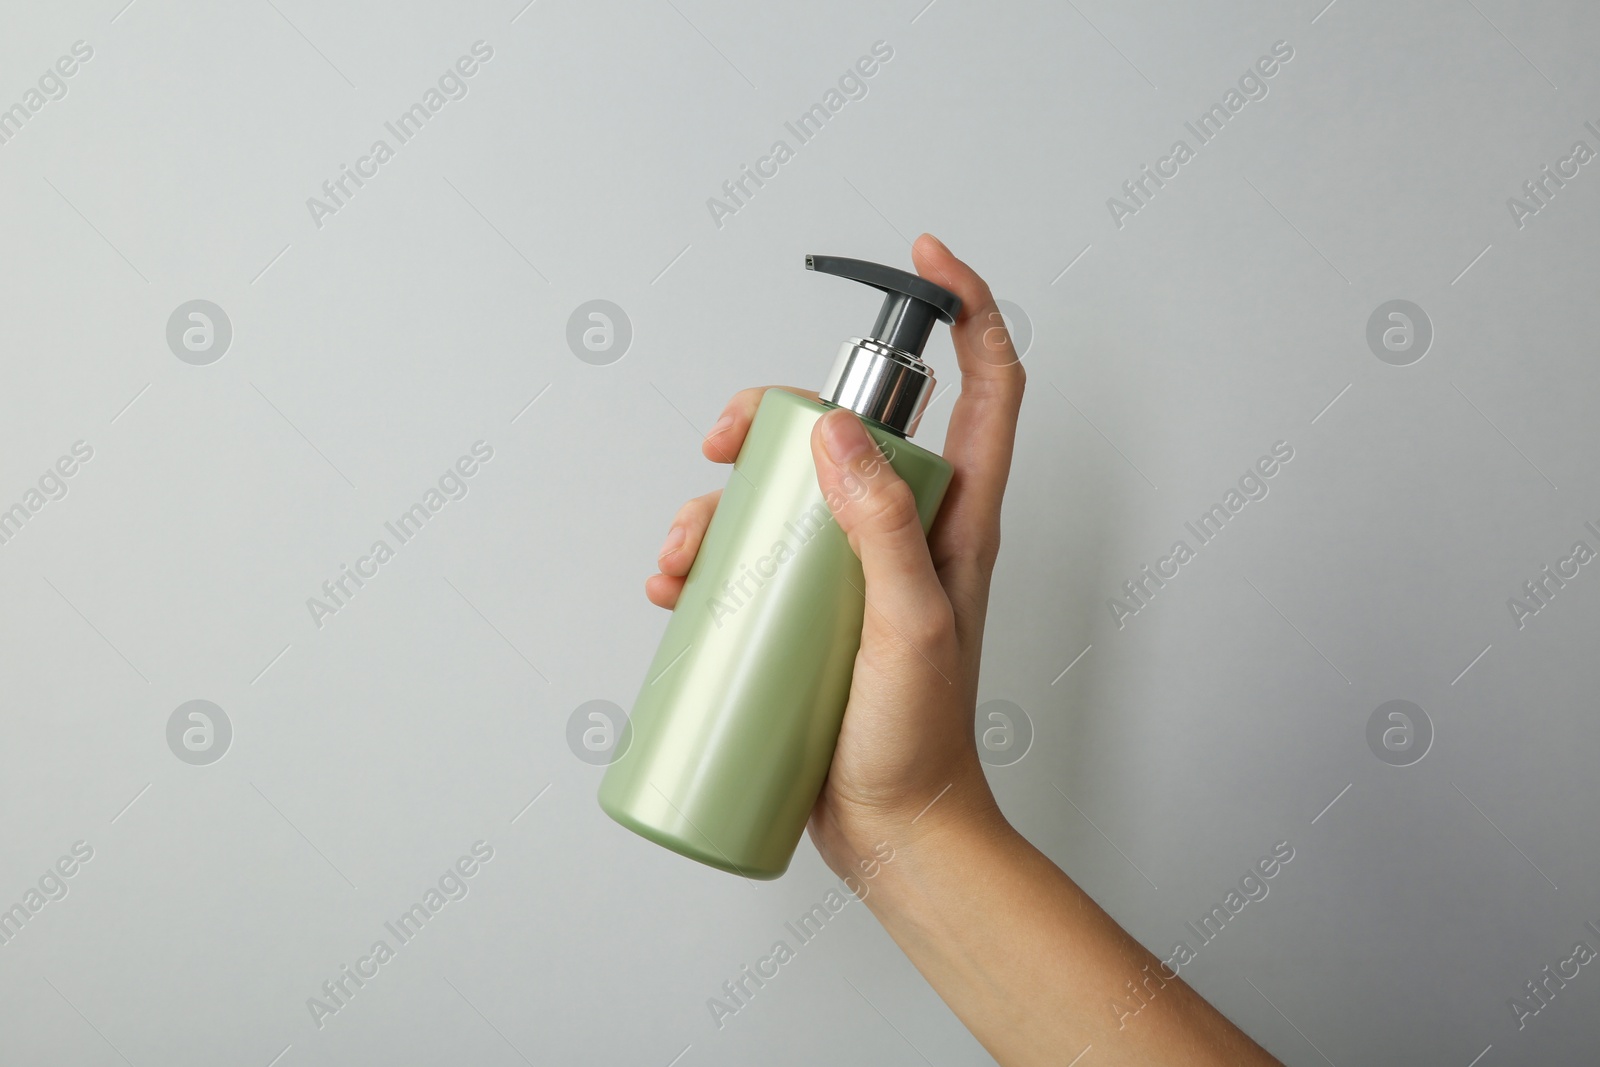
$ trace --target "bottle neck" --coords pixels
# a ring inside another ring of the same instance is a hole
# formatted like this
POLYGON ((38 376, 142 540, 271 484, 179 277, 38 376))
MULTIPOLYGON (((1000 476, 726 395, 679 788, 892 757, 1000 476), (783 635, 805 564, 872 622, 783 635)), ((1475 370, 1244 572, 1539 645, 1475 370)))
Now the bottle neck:
POLYGON ((899 437, 908 437, 915 433, 921 417, 931 397, 935 381, 932 370, 916 355, 872 338, 854 338, 843 344, 819 394, 820 400, 852 411, 879 424, 899 437))

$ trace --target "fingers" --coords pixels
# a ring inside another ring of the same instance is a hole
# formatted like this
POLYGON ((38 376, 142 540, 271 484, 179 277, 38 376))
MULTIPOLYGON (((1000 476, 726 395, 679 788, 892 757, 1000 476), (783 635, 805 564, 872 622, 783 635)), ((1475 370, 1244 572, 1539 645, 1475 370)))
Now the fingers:
POLYGON ((704 535, 723 491, 718 489, 686 502, 674 517, 658 557, 659 573, 646 580, 646 594, 653 604, 669 609, 675 606, 686 577, 697 555, 704 535))
MULTIPOLYGON (((722 492, 718 490, 686 503, 672 524, 658 560, 661 572, 648 578, 645 584, 646 597, 655 605, 669 609, 675 607, 687 574, 697 555, 701 539, 722 492)), ((733 464, 739 454, 764 393, 770 388, 779 388, 815 400, 818 395, 813 391, 781 386, 747 388, 735 394, 702 442, 702 455, 716 462, 733 464)))
POLYGON ((673 577, 658 573, 647 578, 645 585, 646 598, 654 605, 669 610, 674 609, 681 594, 685 580, 681 577, 673 577))
POLYGON ((662 573, 674 577, 683 577, 687 574, 698 552, 700 543, 723 492, 719 489, 687 501, 675 516, 658 557, 658 564, 662 573))
POLYGON ((747 388, 735 394, 702 443, 702 451, 706 458, 723 463, 733 463, 739 453, 761 400, 768 388, 781 388, 792 393, 815 400, 818 394, 814 391, 781 386, 747 388))
MULTIPOLYGON (((661 572, 648 578, 645 584, 646 596, 654 605, 670 609, 675 606, 684 584, 684 579, 697 555, 702 538, 722 492, 718 490, 687 502, 679 512, 670 529, 658 560, 661 572)), ((733 463, 739 454, 761 400, 768 388, 779 388, 815 400, 817 392, 782 386, 746 388, 734 395, 702 443, 702 453, 714 462, 733 463)))
POLYGON ((942 510, 932 546, 940 570, 952 564, 975 573, 968 577, 987 581, 999 544, 1000 508, 1010 469, 1017 419, 1025 384, 1025 374, 989 288, 982 278, 933 236, 924 233, 913 245, 913 258, 920 275, 960 295, 964 308, 950 330, 961 373, 961 390, 953 408, 946 437, 945 457, 957 469, 942 510))
POLYGON ((937 639, 940 627, 950 618, 950 607, 935 572, 912 491, 887 462, 854 413, 835 409, 818 420, 810 440, 823 496, 863 566, 868 606, 866 625, 870 631, 879 616, 916 646, 937 639))

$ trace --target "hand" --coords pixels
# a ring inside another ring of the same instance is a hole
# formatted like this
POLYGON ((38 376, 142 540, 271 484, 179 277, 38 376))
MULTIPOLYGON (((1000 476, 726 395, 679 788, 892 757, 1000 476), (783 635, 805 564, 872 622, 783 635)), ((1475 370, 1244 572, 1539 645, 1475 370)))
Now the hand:
MULTIPOLYGON (((863 566, 867 608, 849 699, 831 769, 810 821, 812 839, 834 872, 845 875, 881 841, 897 848, 913 835, 952 823, 1005 828, 977 757, 973 720, 989 585, 1000 541, 1000 508, 1009 470, 1025 375, 986 283, 936 239, 924 234, 912 248, 918 273, 962 297, 962 313, 951 328, 961 374, 961 390, 951 414, 944 455, 955 471, 937 522, 924 538, 910 487, 886 464, 854 414, 838 409, 819 419, 811 437, 819 484, 863 566), (851 475, 860 481, 853 491, 842 483, 851 475)), ((720 490, 687 502, 675 518, 655 574, 646 583, 647 597, 664 608, 674 606, 720 496, 720 490)), ((737 456, 765 389, 736 393, 703 445, 707 458, 730 464, 737 456)))

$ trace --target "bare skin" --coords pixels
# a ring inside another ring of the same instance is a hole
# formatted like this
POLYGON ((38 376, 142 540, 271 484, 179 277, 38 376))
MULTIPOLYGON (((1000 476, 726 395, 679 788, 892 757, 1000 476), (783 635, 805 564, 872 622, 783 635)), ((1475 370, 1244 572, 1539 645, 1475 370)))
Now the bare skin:
MULTIPOLYGON (((987 784, 974 742, 974 716, 988 594, 1000 542, 1000 515, 1026 377, 984 281, 935 238, 924 234, 912 248, 917 272, 962 297, 963 313, 951 329, 962 377, 943 452, 956 471, 937 522, 924 538, 909 488, 881 457, 853 413, 834 410, 818 421, 811 440, 819 484, 864 568, 868 609, 837 751, 808 827, 813 841, 832 871, 857 883, 871 870, 866 904, 938 993, 996 1060, 1006 1067, 1063 1066, 1082 1054, 1082 1067, 1127 1064, 1264 1065, 1277 1063, 1140 944, 1005 820, 987 784), (844 484, 851 476, 869 488, 865 494, 844 484)), ((646 594, 657 606, 673 608, 719 499, 720 490, 687 502, 676 516, 646 594)), ((764 389, 736 393, 702 447, 707 458, 728 464, 738 455, 764 389)))

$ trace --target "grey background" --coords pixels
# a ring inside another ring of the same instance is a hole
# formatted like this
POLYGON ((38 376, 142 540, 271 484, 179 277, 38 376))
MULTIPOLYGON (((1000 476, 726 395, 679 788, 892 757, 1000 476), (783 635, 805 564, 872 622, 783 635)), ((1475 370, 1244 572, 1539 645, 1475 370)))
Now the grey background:
MULTIPOLYGON (((640 592, 675 506, 723 480, 695 447, 731 392, 752 383, 818 384, 839 341, 869 326, 875 300, 800 269, 807 251, 907 263, 907 239, 933 230, 1031 318, 1030 376, 989 623, 981 697, 1024 707, 1036 732, 1026 758, 989 772, 1008 816, 1140 939, 1162 954, 1278 840, 1296 857, 1184 975, 1287 1063, 1579 1064, 1595 1058, 1600 976, 1585 970, 1520 1033, 1507 1001, 1600 922, 1595 709, 1600 573, 1590 565, 1519 631, 1505 602, 1600 520, 1593 399, 1600 163, 1590 165, 1520 230, 1505 202, 1600 120, 1600 8, 1494 0, 978 5, 956 0, 756 6, 709 2, 362 4, 111 2, 8 5, 0 41, 0 106, 10 106, 78 39, 95 55, 0 151, 6 387, 0 393, 0 506, 10 507, 78 439, 95 455, 1 552, 0 900, 9 907, 78 839, 95 855, 0 953, 0 1062, 93 1064, 594 1063, 989 1063, 862 907, 851 905, 721 1031, 705 1002, 835 884, 807 842, 784 879, 755 887, 644 844, 605 819, 592 798, 601 771, 568 751, 567 716, 590 699, 630 704, 666 618, 640 592), (1296 450, 1270 487, 1121 630, 1106 603, 1279 439, 1296 450), (305 1004, 480 838, 496 850, 469 887, 319 1031, 305 1004), (479 439, 495 457, 338 615, 315 627, 304 604, 479 439), (1223 132, 1119 230, 1105 204, 1280 39, 1296 54, 1223 132), (715 227, 704 204, 881 39, 895 57, 738 215, 715 227), (495 57, 320 230, 304 204, 480 38, 495 57), (1366 347, 1367 316, 1392 298, 1425 308, 1436 336, 1420 363, 1391 367, 1366 347), (1435 736, 1421 763, 1391 767, 1367 749, 1368 716, 1397 698, 1424 708, 1435 736), (634 327, 625 358, 595 367, 567 349, 567 316, 593 298, 617 302, 634 327), (232 348, 208 367, 180 362, 166 346, 167 316, 194 298, 227 310, 232 348), (234 729, 225 758, 194 767, 167 749, 167 718, 189 699, 214 700, 234 729)), ((953 383, 954 355, 942 334, 929 359, 953 383)), ((947 395, 918 440, 941 444, 947 395)))

